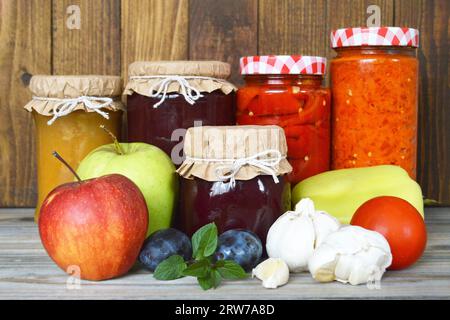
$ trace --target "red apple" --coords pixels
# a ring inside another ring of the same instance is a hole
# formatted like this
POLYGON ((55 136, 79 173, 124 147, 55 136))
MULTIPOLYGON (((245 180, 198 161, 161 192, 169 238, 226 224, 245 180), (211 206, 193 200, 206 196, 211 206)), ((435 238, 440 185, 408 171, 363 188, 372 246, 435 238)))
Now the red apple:
POLYGON ((43 203, 40 211, 39 228, 41 240, 48 254, 60 268, 67 272, 67 268, 72 266, 79 267, 81 279, 92 280, 104 280, 123 275, 132 267, 136 260, 146 235, 148 224, 148 213, 145 199, 136 185, 129 179, 122 175, 112 174, 93 179, 64 184, 54 189, 47 197, 43 203))

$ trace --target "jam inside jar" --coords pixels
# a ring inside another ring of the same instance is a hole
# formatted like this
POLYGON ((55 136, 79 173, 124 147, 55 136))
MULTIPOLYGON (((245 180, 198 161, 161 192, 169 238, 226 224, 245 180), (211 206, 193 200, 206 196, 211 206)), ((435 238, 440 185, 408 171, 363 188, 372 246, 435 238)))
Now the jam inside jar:
POLYGON ((235 123, 235 93, 224 94, 219 89, 210 93, 202 93, 203 97, 199 98, 193 105, 189 104, 182 95, 175 93, 171 93, 162 104, 155 108, 152 106, 160 101, 160 97, 150 97, 136 93, 127 97, 128 131, 128 141, 133 142, 144 142, 157 146, 171 156, 172 150, 177 151, 174 147, 179 143, 179 136, 171 137, 175 129, 180 128, 186 129, 195 125, 231 125, 235 123))
POLYGON ((111 137, 99 127, 104 126, 116 136, 120 137, 123 113, 125 109, 119 99, 122 89, 122 81, 120 77, 116 76, 88 75, 35 75, 31 79, 29 88, 34 96, 24 107, 33 116, 35 128, 37 179, 38 194, 35 213, 35 222, 39 219, 40 209, 46 197, 53 189, 62 184, 74 181, 74 176, 62 163, 53 156, 54 151, 58 152, 72 168, 76 169, 82 160, 92 151, 98 147, 111 143, 111 137))
MULTIPOLYGON (((322 87, 323 75, 325 71, 325 58, 313 57, 322 61, 322 67, 317 70, 305 68, 304 70, 297 69, 297 74, 286 74, 282 72, 289 72, 287 67, 280 70, 271 69, 272 74, 264 74, 268 68, 260 69, 262 58, 255 60, 245 56, 241 61, 241 72, 244 76, 245 86, 239 89, 237 93, 237 124, 242 125, 277 125, 283 128, 286 135, 288 147, 288 159, 293 168, 292 172, 288 177, 289 181, 294 184, 302 180, 330 169, 330 93, 329 89, 322 87), (251 69, 246 69, 249 65, 253 65, 251 69), (303 72, 312 74, 303 74, 303 72)), ((287 56, 269 56, 268 60, 279 61, 274 65, 283 65, 287 56)), ((308 57, 295 57, 301 61, 308 57)))
POLYGON ((138 61, 131 64, 129 68, 129 80, 123 93, 127 96, 128 141, 149 143, 162 149, 172 160, 177 167, 183 161, 182 144, 186 129, 195 126, 222 126, 235 124, 235 96, 236 87, 226 80, 230 75, 232 69, 228 63, 217 61, 138 61))
POLYGON ((186 179, 181 179, 180 210, 180 214, 177 222, 178 226, 190 236, 203 225, 211 222, 215 222, 220 233, 232 229, 244 229, 252 231, 257 234, 263 243, 270 227, 279 216, 290 209, 290 184, 285 177, 279 177, 279 183, 274 183, 272 176, 262 175, 249 180, 242 181, 238 180, 233 188, 230 182, 216 181, 212 182, 197 178, 192 180, 186 179))
POLYGON ((180 190, 180 206, 175 221, 178 228, 190 236, 204 225, 212 222, 216 224, 220 233, 232 229, 243 229, 252 231, 265 243, 267 233, 270 227, 281 214, 290 210, 291 202, 291 186, 286 176, 293 170, 286 158, 287 150, 286 138, 283 129, 277 126, 208 126, 188 128, 184 142, 185 160, 176 171, 181 175, 180 190))

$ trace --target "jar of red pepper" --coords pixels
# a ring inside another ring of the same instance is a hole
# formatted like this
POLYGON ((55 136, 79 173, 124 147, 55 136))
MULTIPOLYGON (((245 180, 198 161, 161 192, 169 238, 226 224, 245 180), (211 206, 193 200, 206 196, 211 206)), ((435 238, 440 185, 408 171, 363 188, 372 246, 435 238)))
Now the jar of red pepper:
POLYGON ((287 177, 291 183, 296 183, 304 179, 330 169, 330 90, 321 86, 326 68, 326 58, 322 57, 293 55, 289 56, 268 55, 270 56, 249 56, 240 58, 240 68, 245 80, 245 86, 239 89, 237 95, 237 124, 242 125, 277 125, 283 128, 286 135, 288 147, 288 159, 293 168, 292 173, 287 177))
POLYGON ((338 55, 331 61, 330 70, 333 100, 332 131, 332 168, 337 169, 391 164, 400 166, 407 171, 412 178, 416 176, 419 69, 419 63, 416 52, 419 44, 419 31, 411 28, 389 27, 341 28, 331 33, 331 45, 338 55))

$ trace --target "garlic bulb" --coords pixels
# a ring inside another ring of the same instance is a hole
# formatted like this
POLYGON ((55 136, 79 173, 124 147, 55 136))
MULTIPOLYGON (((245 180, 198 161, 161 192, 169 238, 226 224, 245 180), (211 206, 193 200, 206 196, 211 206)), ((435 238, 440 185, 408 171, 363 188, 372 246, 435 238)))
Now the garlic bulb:
POLYGON ((392 257, 389 245, 386 239, 378 232, 372 231, 356 226, 347 226, 327 236, 320 246, 316 249, 309 261, 309 270, 314 279, 318 281, 325 282, 336 280, 345 283, 349 282, 350 284, 355 285, 372 281, 380 280, 385 270, 392 263, 392 257))
POLYGON ((262 285, 266 288, 276 288, 283 285, 287 283, 289 278, 289 270, 287 264, 283 260, 279 259, 269 258, 261 263, 253 269, 252 273, 252 277, 256 276, 259 279, 263 281, 262 285))
POLYGON ((310 198, 304 198, 296 206, 294 211, 289 211, 285 213, 276 220, 269 230, 266 242, 266 249, 270 258, 279 258, 285 261, 291 272, 298 272, 307 270, 308 262, 313 253, 315 248, 320 245, 327 235, 339 229, 340 225, 339 221, 335 218, 322 211, 315 211, 314 204, 310 198))

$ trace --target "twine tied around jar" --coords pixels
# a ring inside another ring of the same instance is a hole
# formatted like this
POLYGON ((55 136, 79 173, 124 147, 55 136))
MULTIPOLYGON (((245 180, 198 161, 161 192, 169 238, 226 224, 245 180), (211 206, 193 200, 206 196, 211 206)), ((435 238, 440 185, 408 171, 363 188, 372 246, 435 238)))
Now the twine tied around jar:
POLYGON ((279 164, 281 160, 286 158, 279 150, 271 149, 256 154, 252 156, 238 159, 210 159, 194 158, 186 156, 186 160, 206 162, 230 162, 230 164, 225 164, 216 168, 215 170, 217 177, 220 181, 225 181, 230 180, 231 187, 235 187, 235 177, 241 168, 247 165, 253 166, 258 168, 269 175, 271 175, 275 183, 280 183, 275 169, 279 164))
POLYGON ((33 96, 33 100, 46 101, 59 102, 53 109, 53 117, 46 123, 49 125, 53 124, 59 117, 65 116, 73 112, 76 107, 79 103, 83 103, 88 110, 96 112, 104 117, 104 118, 109 119, 109 114, 99 109, 109 106, 113 101, 113 99, 108 97, 82 96, 75 98, 62 98, 40 97, 33 96))
POLYGON ((154 76, 130 76, 129 80, 138 79, 156 79, 160 78, 161 80, 155 83, 150 87, 149 92, 149 97, 153 97, 155 98, 161 96, 160 100, 152 106, 156 108, 159 106, 165 101, 169 87, 173 82, 177 82, 179 85, 181 90, 181 94, 188 103, 192 105, 200 98, 203 96, 199 90, 189 84, 188 79, 196 79, 205 80, 222 81, 219 79, 210 77, 198 76, 190 76, 168 75, 158 75, 154 76))

